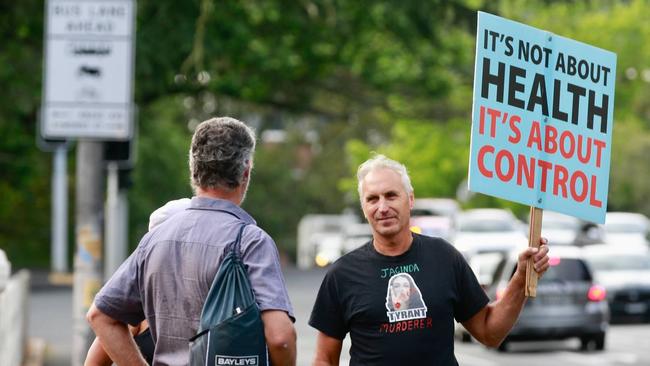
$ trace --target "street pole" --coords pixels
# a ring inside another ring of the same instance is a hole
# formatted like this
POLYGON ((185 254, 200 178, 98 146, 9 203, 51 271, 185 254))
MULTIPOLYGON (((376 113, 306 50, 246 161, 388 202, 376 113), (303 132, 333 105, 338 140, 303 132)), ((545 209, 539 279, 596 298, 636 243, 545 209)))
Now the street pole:
POLYGON ((126 192, 119 187, 119 164, 115 161, 110 161, 107 165, 107 188, 105 238, 105 254, 106 258, 105 263, 104 274, 105 278, 109 278, 126 258, 128 215, 128 202, 126 198, 126 192))
POLYGON ((96 141, 82 141, 77 144, 76 193, 76 252, 74 260, 73 317, 72 366, 82 366, 89 347, 95 337, 86 320, 86 314, 93 301, 95 295, 102 285, 103 229, 104 201, 105 197, 104 184, 103 143, 96 141))
POLYGON ((68 190, 67 181, 67 154, 68 148, 67 143, 58 143, 54 149, 52 183, 52 198, 51 217, 52 235, 51 258, 51 268, 54 273, 64 273, 68 272, 68 190))

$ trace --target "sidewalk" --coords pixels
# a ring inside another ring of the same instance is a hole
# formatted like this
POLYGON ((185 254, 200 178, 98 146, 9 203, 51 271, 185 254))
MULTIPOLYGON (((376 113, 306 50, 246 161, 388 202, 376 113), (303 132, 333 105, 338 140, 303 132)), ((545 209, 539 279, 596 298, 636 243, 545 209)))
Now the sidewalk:
POLYGON ((23 362, 23 366, 40 366, 44 365, 44 361, 46 349, 46 343, 43 339, 39 338, 30 338, 28 339, 28 343, 26 347, 26 353, 25 358, 23 362))
POLYGON ((27 333, 28 337, 27 353, 24 366, 69 366, 71 362, 72 322, 72 274, 53 274, 46 270, 30 270, 31 275, 30 288, 28 329, 27 333))

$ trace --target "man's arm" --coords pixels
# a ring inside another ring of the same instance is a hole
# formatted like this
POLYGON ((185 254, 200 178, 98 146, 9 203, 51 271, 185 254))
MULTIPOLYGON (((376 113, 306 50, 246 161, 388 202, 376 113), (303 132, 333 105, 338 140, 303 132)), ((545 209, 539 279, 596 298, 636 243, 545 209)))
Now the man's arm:
POLYGON ((318 332, 317 345, 315 358, 312 366, 338 366, 342 347, 342 340, 329 336, 322 332, 318 332))
MULTIPOLYGON (((96 337, 90 347, 87 354, 84 366, 109 366, 113 365, 113 362, 107 354, 98 338, 96 337)), ((130 332, 133 337, 143 332, 143 322, 135 326, 128 326, 130 332)))
POLYGON ((261 317, 264 324, 264 331, 271 361, 270 363, 277 366, 296 366, 296 333, 293 324, 285 311, 275 310, 266 310, 261 313, 261 317))
POLYGON ((113 364, 112 360, 104 350, 98 338, 96 337, 88 351, 84 364, 84 366, 109 366, 113 364))
POLYGON ((549 268, 548 259, 548 248, 546 245, 546 239, 541 239, 541 245, 539 249, 530 247, 525 250, 519 255, 518 260, 517 269, 504 292, 503 297, 489 304, 468 320, 462 323, 465 328, 480 342, 489 347, 497 347, 505 338, 514 325, 525 303, 526 299, 524 292, 526 277, 526 263, 531 256, 533 257, 535 270, 540 276, 549 268))
POLYGON ((146 362, 139 351, 131 333, 128 328, 127 324, 117 321, 101 311, 93 303, 87 314, 87 319, 91 327, 94 331, 100 344, 98 346, 102 347, 115 364, 120 365, 138 365, 147 366, 146 362))

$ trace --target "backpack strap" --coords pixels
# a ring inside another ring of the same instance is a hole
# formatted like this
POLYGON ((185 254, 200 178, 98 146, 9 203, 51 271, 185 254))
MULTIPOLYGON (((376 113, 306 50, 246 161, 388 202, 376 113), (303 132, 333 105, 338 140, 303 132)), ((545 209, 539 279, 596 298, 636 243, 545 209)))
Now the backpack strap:
POLYGON ((238 258, 240 259, 242 258, 241 247, 241 240, 243 233, 244 229, 247 225, 246 223, 242 223, 240 226, 236 239, 231 245, 230 251, 238 258))
MULTIPOLYGON (((242 256, 240 250, 240 244, 244 228, 249 224, 242 222, 239 227, 235 240, 227 245, 223 253, 222 262, 217 270, 207 295, 206 300, 215 296, 214 294, 218 291, 217 286, 218 288, 217 282, 223 261, 230 253, 233 257, 233 262, 246 269, 247 267, 243 262, 242 256)), ((204 313, 206 312, 206 304, 204 304, 201 314, 201 320, 199 324, 199 333, 190 339, 191 341, 206 333, 209 329, 209 324, 203 324, 204 313)), ((251 294, 254 300, 254 294, 251 287, 251 294)))

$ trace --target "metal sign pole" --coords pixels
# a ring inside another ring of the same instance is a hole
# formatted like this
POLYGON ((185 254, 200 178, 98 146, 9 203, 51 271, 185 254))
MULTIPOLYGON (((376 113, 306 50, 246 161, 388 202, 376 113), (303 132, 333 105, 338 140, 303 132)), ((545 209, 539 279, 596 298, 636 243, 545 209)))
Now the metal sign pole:
POLYGON ((56 145, 53 156, 52 191, 51 223, 52 229, 51 268, 54 272, 61 273, 65 273, 69 271, 68 264, 68 201, 67 178, 67 154, 68 148, 66 143, 61 143, 56 145))
POLYGON ((107 164, 107 190, 106 209, 105 256, 106 258, 105 263, 104 274, 105 278, 109 278, 121 264, 126 257, 125 223, 123 222, 124 204, 123 200, 124 194, 120 192, 119 185, 119 170, 118 163, 114 161, 107 164))
POLYGON ((86 313, 92 304, 95 295, 102 284, 103 236, 104 196, 104 186, 103 143, 94 141, 80 141, 77 148, 76 223, 76 254, 74 260, 73 319, 72 366, 80 366, 84 364, 84 360, 91 343, 94 338, 94 334, 86 321, 86 313))

